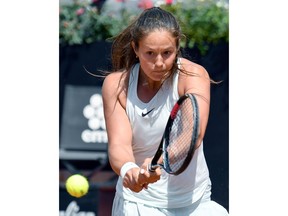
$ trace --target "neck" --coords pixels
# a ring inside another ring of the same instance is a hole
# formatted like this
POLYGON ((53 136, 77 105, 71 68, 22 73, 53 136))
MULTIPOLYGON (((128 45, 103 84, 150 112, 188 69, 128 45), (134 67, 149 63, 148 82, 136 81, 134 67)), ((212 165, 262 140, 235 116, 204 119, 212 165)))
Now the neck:
POLYGON ((145 88, 149 89, 150 90, 156 90, 158 91, 161 86, 163 82, 161 81, 155 81, 151 79, 143 72, 141 68, 140 67, 138 82, 138 84, 145 88))

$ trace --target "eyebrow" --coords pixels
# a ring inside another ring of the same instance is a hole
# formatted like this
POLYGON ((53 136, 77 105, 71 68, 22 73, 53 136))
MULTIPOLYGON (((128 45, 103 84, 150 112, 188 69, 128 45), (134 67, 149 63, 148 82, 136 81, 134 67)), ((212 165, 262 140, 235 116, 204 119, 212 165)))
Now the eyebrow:
MULTIPOLYGON (((148 45, 144 45, 143 48, 151 50, 157 50, 158 48, 159 47, 155 48, 148 45)), ((161 47, 162 50, 174 49, 174 46, 167 46, 165 47, 161 47)))

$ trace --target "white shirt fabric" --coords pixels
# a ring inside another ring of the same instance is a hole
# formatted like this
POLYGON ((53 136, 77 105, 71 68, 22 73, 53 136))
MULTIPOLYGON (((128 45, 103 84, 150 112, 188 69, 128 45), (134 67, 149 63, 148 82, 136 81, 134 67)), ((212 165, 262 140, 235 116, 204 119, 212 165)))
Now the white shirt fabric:
MULTIPOLYGON (((172 78, 165 81, 155 96, 147 103, 142 102, 137 95, 137 88, 139 69, 139 63, 133 67, 130 74, 127 98, 126 111, 130 121, 133 132, 133 150, 137 165, 141 166, 145 158, 153 157, 158 147, 168 119, 171 109, 179 97, 178 92, 178 72, 172 78), (146 113, 153 110, 143 118, 142 113, 146 113)), ((126 200, 160 208, 176 208, 188 206, 202 198, 206 188, 212 185, 209 177, 209 173, 203 151, 203 142, 196 151, 188 167, 184 172, 177 176, 171 175, 162 170, 162 174, 160 180, 155 183, 148 185, 148 189, 144 189, 138 193, 136 193, 127 188, 123 187, 122 178, 119 177, 116 188, 116 194, 126 200)))

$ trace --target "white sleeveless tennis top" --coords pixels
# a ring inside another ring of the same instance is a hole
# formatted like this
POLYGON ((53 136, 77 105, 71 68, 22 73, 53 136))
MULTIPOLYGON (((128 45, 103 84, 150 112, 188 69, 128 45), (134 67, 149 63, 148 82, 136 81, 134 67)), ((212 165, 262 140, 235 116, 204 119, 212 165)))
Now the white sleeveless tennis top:
MULTIPOLYGON (((139 69, 139 63, 133 67, 130 74, 126 108, 126 112, 129 118, 133 132, 133 150, 136 160, 137 165, 141 166, 145 158, 149 157, 153 157, 159 145, 168 118, 173 106, 179 97, 178 92, 178 73, 175 73, 172 84, 170 79, 165 81, 155 96, 147 103, 142 102, 138 97, 137 92, 137 88, 139 69)), ((177 176, 167 174, 162 168, 162 174, 160 179, 155 183, 148 185, 148 189, 143 189, 140 193, 135 193, 128 189, 123 187, 121 177, 119 177, 116 188, 116 193, 121 196, 122 195, 124 199, 149 205, 161 208, 174 208, 188 206, 195 202, 201 198, 207 186, 211 184, 208 170, 203 151, 203 143, 195 152, 193 158, 188 167, 184 172, 177 176)))

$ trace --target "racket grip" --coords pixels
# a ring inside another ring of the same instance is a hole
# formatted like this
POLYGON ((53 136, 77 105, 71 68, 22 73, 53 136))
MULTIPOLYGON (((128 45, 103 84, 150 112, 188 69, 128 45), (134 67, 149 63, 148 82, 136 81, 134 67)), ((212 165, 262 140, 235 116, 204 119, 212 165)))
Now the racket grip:
POLYGON ((148 171, 153 172, 155 172, 156 168, 160 166, 158 165, 152 165, 152 164, 151 162, 148 166, 148 171))

